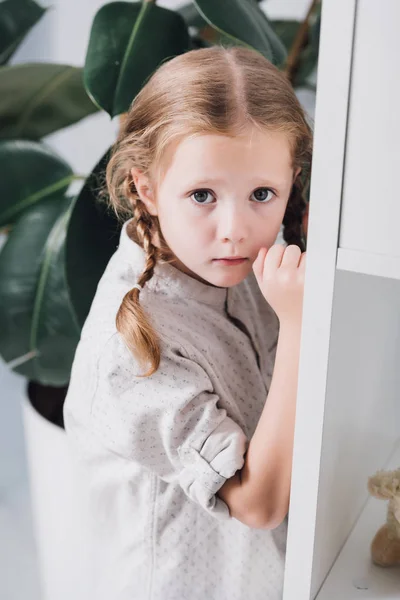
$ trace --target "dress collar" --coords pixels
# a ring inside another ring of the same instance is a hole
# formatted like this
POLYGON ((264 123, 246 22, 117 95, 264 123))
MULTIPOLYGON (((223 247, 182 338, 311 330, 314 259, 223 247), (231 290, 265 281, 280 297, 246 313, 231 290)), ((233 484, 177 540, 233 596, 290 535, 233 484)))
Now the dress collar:
MULTIPOLYGON (((227 290, 230 288, 222 287, 215 287, 202 282, 181 271, 171 264, 156 264, 153 276, 145 285, 143 291, 147 288, 181 298, 188 297, 200 302, 224 308, 227 297, 227 290)), ((132 284, 136 283, 144 268, 145 262, 145 254, 143 249, 133 240, 128 236, 127 229, 129 222, 134 219, 132 218, 124 222, 121 230, 118 251, 130 265, 130 278, 132 278, 132 284)))

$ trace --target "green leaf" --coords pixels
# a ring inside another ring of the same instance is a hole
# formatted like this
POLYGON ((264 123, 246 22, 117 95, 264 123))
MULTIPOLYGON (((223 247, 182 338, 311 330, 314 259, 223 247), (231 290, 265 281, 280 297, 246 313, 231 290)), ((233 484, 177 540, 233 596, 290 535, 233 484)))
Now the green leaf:
POLYGON ((190 48, 190 39, 185 21, 178 13, 147 2, 141 3, 114 2, 104 5, 97 13, 93 21, 84 69, 84 80, 87 91, 94 102, 112 117, 127 111, 134 98, 146 81, 163 61, 185 52, 190 48))
POLYGON ((20 215, 32 206, 39 203, 45 199, 64 194, 74 177, 70 166, 50 149, 43 144, 26 140, 10 140, 0 142, 0 166, 2 174, 0 181, 0 226, 8 225, 14 223, 20 215))
POLYGON ((194 0, 199 12, 207 22, 224 36, 221 40, 228 44, 230 38, 232 45, 243 45, 254 48, 276 65, 282 64, 286 57, 285 47, 275 33, 267 17, 261 8, 252 0, 221 0, 217 2, 213 0, 194 0))
POLYGON ((276 65, 280 67, 285 63, 287 56, 287 52, 286 47, 279 35, 275 31, 272 25, 272 22, 267 15, 263 10, 259 9, 262 14, 262 18, 264 22, 265 30, 268 35, 269 40, 272 48, 273 57, 272 62, 276 65))
POLYGON ((0 4, 0 65, 5 64, 15 51, 28 32, 40 19, 47 9, 40 6, 32 0, 3 0, 0 4))
POLYGON ((66 248, 66 271, 70 297, 78 322, 82 327, 88 314, 100 279, 110 258, 118 246, 121 226, 114 213, 105 202, 99 200, 99 191, 103 184, 105 174, 105 170, 110 154, 110 149, 96 165, 73 204, 71 218, 68 225, 66 248))
POLYGON ((87 95, 83 83, 83 69, 66 65, 46 63, 28 63, 4 67, 0 68, 0 138, 21 138, 37 140, 53 132, 75 123, 98 110, 87 95))
POLYGON ((65 238, 71 200, 61 195, 57 197, 38 204, 27 210, 14 226, 0 253, 0 352, 4 360, 9 361, 35 350, 38 355, 14 369, 20 374, 44 385, 62 386, 68 382, 75 350, 79 340, 80 330, 76 322, 69 298, 65 274, 65 238))
MULTIPOLYGON (((191 2, 179 7, 176 10, 185 20, 188 26, 193 27, 199 29, 204 27, 209 24, 201 15, 196 7, 195 3, 191 2)), ((256 5, 264 0, 252 0, 256 5)))
POLYGON ((301 24, 299 21, 293 20, 272 20, 271 25, 275 32, 282 42, 286 49, 288 53, 292 46, 297 33, 301 24))
POLYGON ((191 3, 177 8, 177 12, 183 17, 189 27, 202 28, 209 24, 200 14, 195 4, 192 1, 191 3))

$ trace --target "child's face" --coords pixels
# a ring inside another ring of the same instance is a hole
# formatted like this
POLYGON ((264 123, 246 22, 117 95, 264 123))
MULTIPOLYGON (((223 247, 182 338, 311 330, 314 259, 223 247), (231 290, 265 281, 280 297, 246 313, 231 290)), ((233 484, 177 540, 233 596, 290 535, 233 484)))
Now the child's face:
POLYGON ((264 133, 252 128, 246 136, 232 138, 220 135, 205 135, 183 139, 176 147, 163 178, 152 196, 146 178, 137 172, 132 172, 138 192, 151 214, 158 216, 164 238, 178 259, 175 264, 178 269, 203 282, 220 287, 228 287, 238 284, 248 275, 261 247, 269 248, 275 243, 284 215, 295 176, 291 164, 290 148, 287 135, 277 132, 264 133), (238 255, 247 259, 240 264, 225 266, 214 259, 238 255))

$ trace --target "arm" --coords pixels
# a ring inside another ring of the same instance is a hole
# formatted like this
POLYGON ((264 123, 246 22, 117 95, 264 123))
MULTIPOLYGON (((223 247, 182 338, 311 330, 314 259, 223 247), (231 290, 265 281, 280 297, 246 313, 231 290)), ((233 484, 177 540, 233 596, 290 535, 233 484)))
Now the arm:
POLYGON ((298 369, 301 333, 301 321, 281 323, 275 360, 274 371, 268 396, 256 429, 248 447, 243 468, 225 482, 217 493, 228 505, 231 515, 251 527, 272 529, 278 526, 286 516, 289 505, 296 403, 298 376, 298 369))

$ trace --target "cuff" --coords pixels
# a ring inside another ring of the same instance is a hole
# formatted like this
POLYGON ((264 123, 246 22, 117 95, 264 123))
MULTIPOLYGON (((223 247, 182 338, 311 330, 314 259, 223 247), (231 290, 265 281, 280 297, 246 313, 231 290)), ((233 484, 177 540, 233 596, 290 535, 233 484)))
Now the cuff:
POLYGON ((230 418, 226 417, 210 435, 199 450, 193 444, 184 444, 177 449, 183 467, 179 476, 179 483, 187 496, 204 508, 210 514, 216 518, 223 520, 232 518, 227 504, 215 494, 228 479, 234 475, 236 471, 241 469, 244 464, 244 457, 248 444, 248 440, 242 429, 230 418))

